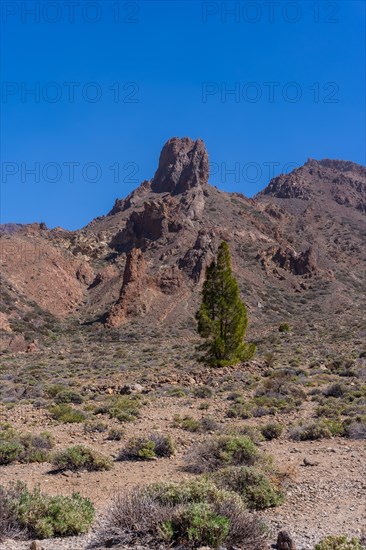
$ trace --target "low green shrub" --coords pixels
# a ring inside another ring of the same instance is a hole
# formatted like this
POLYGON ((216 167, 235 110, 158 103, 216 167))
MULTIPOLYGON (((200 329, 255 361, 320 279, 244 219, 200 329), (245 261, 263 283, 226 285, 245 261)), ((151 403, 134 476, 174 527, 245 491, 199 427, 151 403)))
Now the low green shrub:
POLYGON ((228 410, 226 415, 230 418, 235 418, 248 419, 252 417, 253 416, 251 407, 249 404, 239 403, 234 403, 228 410))
POLYGON ((241 498, 234 493, 217 488, 212 482, 204 479, 178 483, 162 483, 135 489, 128 493, 124 492, 118 495, 97 535, 96 543, 102 546, 112 539, 114 544, 130 546, 141 545, 151 547, 183 547, 189 549, 210 545, 211 548, 242 546, 254 550, 262 550, 266 539, 265 530, 260 520, 248 512, 241 498))
POLYGON ((195 419, 188 415, 183 417, 179 415, 175 415, 173 419, 173 427, 183 429, 187 431, 204 433, 207 432, 213 432, 219 430, 219 425, 213 418, 209 417, 205 417, 199 420, 195 419))
POLYGON ((22 434, 17 432, 11 428, 7 428, 3 429, 0 429, 0 465, 5 465, 15 461, 18 461, 23 463, 38 462, 46 462, 49 458, 49 452, 53 446, 53 440, 51 434, 47 432, 43 432, 40 434, 22 434))
POLYGON ((279 332, 283 333, 291 331, 290 330, 290 325, 287 323, 281 323, 278 328, 279 332))
POLYGON ((23 449, 22 445, 18 442, 14 441, 0 440, 0 465, 6 465, 11 463, 17 460, 20 454, 23 449))
POLYGON ((78 392, 71 390, 65 390, 58 392, 55 397, 54 400, 56 404, 69 403, 76 404, 80 404, 83 402, 83 398, 78 392))
POLYGON ((248 467, 244 466, 240 467, 233 466, 219 470, 209 476, 219 487, 235 492, 240 496, 248 507, 253 510, 260 510, 276 506, 284 501, 283 495, 270 480, 265 474, 259 471, 254 467, 248 467))
POLYGON ((345 423, 338 419, 327 419, 322 421, 325 427, 329 429, 330 432, 333 437, 341 437, 345 435, 346 434, 345 423))
POLYGON ((43 432, 39 434, 24 434, 20 436, 19 441, 23 448, 24 449, 20 452, 19 461, 28 463, 35 462, 44 462, 49 460, 50 452, 54 445, 53 436, 48 432, 43 432))
POLYGON ((179 415, 175 415, 173 418, 173 427, 177 428, 178 427, 187 431, 193 432, 197 432, 201 430, 200 429, 201 425, 199 420, 195 419, 190 416, 186 416, 182 417, 179 415))
POLYGON ((58 404, 60 405, 51 406, 49 409, 51 416, 56 420, 62 423, 83 423, 86 419, 86 415, 82 411, 78 410, 67 404, 58 404))
POLYGON ((173 516, 173 518, 163 523, 162 528, 168 541, 179 544, 183 541, 187 541, 189 546, 197 548, 197 547, 208 546, 211 548, 217 548, 221 546, 227 538, 230 531, 230 521, 228 517, 218 514, 212 505, 206 502, 188 504, 181 512, 173 516))
POLYGON ((360 540, 355 538, 350 539, 345 536, 328 536, 320 542, 316 544, 314 550, 364 550, 365 546, 361 544, 360 540))
POLYGON ((108 440, 115 441, 120 441, 122 438, 124 434, 124 431, 118 428, 111 428, 108 433, 107 438, 108 440))
POLYGON ((256 446, 250 438, 246 436, 228 435, 224 435, 208 439, 199 444, 194 446, 186 456, 186 470, 198 473, 213 471, 219 468, 231 465, 252 465, 259 460, 260 454, 256 446))
POLYGON ((63 384, 55 383, 57 384, 52 384, 48 386, 45 387, 45 392, 48 397, 55 398, 57 394, 63 391, 67 391, 69 389, 63 384))
POLYGON ((196 388, 195 388, 193 392, 194 397, 201 398, 211 398, 213 395, 213 391, 210 387, 206 386, 200 386, 196 388))
POLYGON ((274 423, 269 423, 263 426, 262 426, 260 430, 263 436, 266 440, 271 440, 279 438, 282 434, 284 429, 282 424, 276 423, 272 422, 274 423))
POLYGON ((87 433, 101 433, 106 432, 108 428, 106 423, 96 420, 98 421, 90 421, 85 423, 84 428, 84 432, 87 433))
POLYGON ((111 469, 113 464, 109 458, 91 449, 82 445, 75 445, 77 446, 70 447, 56 454, 53 458, 52 464, 59 470, 69 470, 73 471, 82 470, 94 471, 107 470, 111 469))
POLYGON ((126 395, 115 397, 109 398, 104 404, 100 406, 95 409, 94 414, 108 414, 110 418, 114 418, 122 422, 126 422, 135 420, 139 416, 139 412, 141 405, 141 399, 139 395, 134 396, 126 395))
POLYGON ((268 396, 265 395, 261 396, 257 396, 253 398, 253 417, 261 417, 269 415, 274 415, 277 413, 287 413, 292 411, 296 409, 301 403, 301 399, 295 399, 291 397, 286 396, 280 397, 268 396))
POLYGON ((264 440, 263 436, 257 427, 248 424, 244 424, 239 426, 230 426, 226 428, 226 432, 228 435, 241 436, 246 436, 250 438, 256 445, 264 440))
POLYGON ((88 531, 94 519, 94 509, 90 500, 82 497, 76 492, 70 496, 48 496, 41 493, 39 487, 30 492, 24 484, 19 482, 6 488, 0 486, 0 498, 2 502, 0 528, 0 540, 10 534, 19 533, 30 538, 47 538, 79 535, 88 531))
POLYGON ((313 424, 300 425, 291 429, 290 432, 290 438, 297 441, 316 440, 326 438, 331 438, 332 434, 329 428, 325 423, 322 422, 312 423, 313 424))
POLYGON ((185 388, 181 388, 177 387, 178 388, 172 388, 167 391, 167 395, 170 397, 178 397, 176 398, 186 397, 188 393, 188 392, 185 388))
POLYGON ((149 460, 161 457, 171 457, 175 452, 175 448, 173 440, 170 436, 164 436, 158 433, 154 433, 144 437, 132 438, 127 444, 124 449, 122 449, 118 457, 118 460, 149 460))

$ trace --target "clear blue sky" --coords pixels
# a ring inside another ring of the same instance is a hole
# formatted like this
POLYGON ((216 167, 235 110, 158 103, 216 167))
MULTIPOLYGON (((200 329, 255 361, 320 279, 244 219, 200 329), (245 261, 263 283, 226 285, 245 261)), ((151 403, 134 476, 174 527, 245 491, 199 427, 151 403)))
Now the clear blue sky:
POLYGON ((201 138, 206 142, 212 164, 211 183, 223 189, 242 192, 250 196, 265 186, 270 178, 270 162, 274 174, 284 171, 289 163, 303 164, 308 158, 341 158, 365 164, 365 86, 365 5, 364 1, 232 2, 168 1, 114 2, 107 0, 91 3, 80 0, 73 13, 63 2, 40 2, 40 13, 35 16, 23 10, 34 6, 34 2, 8 2, 2 1, 2 92, 1 99, 2 223, 44 221, 51 227, 59 225, 69 229, 79 228, 111 208, 116 197, 123 197, 141 181, 153 177, 162 145, 172 136, 201 138), (236 5, 236 14, 226 13, 236 5), (37 95, 27 93, 33 87, 37 95), (36 175, 26 172, 36 168, 36 175))

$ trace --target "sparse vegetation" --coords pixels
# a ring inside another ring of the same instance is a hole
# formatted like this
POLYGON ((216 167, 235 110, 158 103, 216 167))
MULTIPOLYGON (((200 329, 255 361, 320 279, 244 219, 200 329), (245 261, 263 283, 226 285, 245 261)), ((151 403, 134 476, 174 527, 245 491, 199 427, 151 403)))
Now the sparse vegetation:
POLYGON ((250 509, 260 510, 276 506, 283 501, 283 495, 265 474, 259 471, 254 467, 241 466, 243 467, 232 466, 217 471, 211 475, 211 479, 221 488, 233 491, 239 495, 250 509))
POLYGON ((269 423, 261 427, 261 432, 263 436, 266 440, 270 440, 279 438, 283 432, 283 425, 278 423, 269 423))
POLYGON ((125 396, 112 397, 105 401, 103 405, 99 406, 94 412, 96 414, 108 414, 110 418, 114 418, 122 422, 126 422, 135 420, 139 415, 139 411, 141 406, 140 397, 138 396, 131 396, 127 395, 125 396))
POLYGON ((226 435, 212 437, 200 443, 192 448, 187 455, 186 466, 187 470, 197 473, 209 472, 230 465, 253 465, 259 460, 260 454, 256 446, 250 438, 246 436, 226 435))
POLYGON ((107 457, 102 454, 82 445, 75 445, 77 446, 70 447, 56 454, 53 458, 53 465, 60 470, 69 470, 73 471, 84 470, 92 471, 109 470, 112 466, 112 461, 107 457))
POLYGON ((124 449, 122 449, 117 460, 149 460, 161 457, 169 457, 173 455, 175 451, 175 447, 172 438, 169 436, 164 436, 158 433, 154 433, 149 436, 131 439, 127 444, 124 449))
POLYGON ((41 493, 39 487, 30 492, 25 484, 19 483, 5 487, 0 486, 0 541, 10 535, 25 535, 29 538, 47 538, 77 535, 88 531, 94 519, 94 509, 91 501, 75 493, 71 496, 47 496, 41 493))
POLYGON ((0 465, 5 465, 15 461, 24 463, 37 462, 46 462, 49 458, 49 452, 53 446, 53 439, 50 433, 44 432, 37 434, 25 434, 19 433, 7 426, 3 426, 3 429, 0 428, 0 465))
POLYGON ((205 417, 199 420, 195 419, 188 415, 183 417, 179 415, 175 415, 173 419, 173 427, 178 427, 186 431, 204 433, 209 432, 213 432, 219 429, 218 423, 214 419, 210 417, 205 417))
POLYGON ((295 427, 290 430, 290 438, 297 441, 316 440, 325 438, 329 438, 333 435, 327 425, 323 422, 318 422, 316 423, 306 424, 295 427))
POLYGON ((111 539, 117 544, 129 545, 137 543, 154 549, 164 544, 175 547, 182 544, 189 549, 209 545, 213 548, 217 548, 223 544, 230 547, 240 543, 253 550, 262 550, 265 539, 265 531, 260 521, 248 513, 242 500, 234 493, 219 489, 205 479, 177 484, 157 484, 119 495, 111 507, 98 534, 98 543, 102 544, 111 539))
POLYGON ((364 550, 365 546, 361 542, 359 539, 354 538, 350 539, 345 536, 328 536, 319 543, 315 545, 314 550, 364 550))
POLYGON ((50 407, 49 411, 54 419, 62 423, 80 423, 86 421, 86 415, 81 411, 72 407, 72 406, 65 404, 61 404, 50 407))

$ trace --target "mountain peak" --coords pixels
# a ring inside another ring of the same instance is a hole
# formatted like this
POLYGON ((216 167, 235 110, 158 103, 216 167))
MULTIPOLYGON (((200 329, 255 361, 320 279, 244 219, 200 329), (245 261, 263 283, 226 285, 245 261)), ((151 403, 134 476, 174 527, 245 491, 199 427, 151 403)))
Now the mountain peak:
POLYGON ((182 138, 174 137, 166 142, 162 150, 160 155, 158 168, 151 182, 151 187, 152 191, 157 193, 168 192, 174 195, 181 193, 195 187, 207 184, 209 173, 209 163, 207 151, 203 141, 200 138, 195 141, 187 137, 182 138))

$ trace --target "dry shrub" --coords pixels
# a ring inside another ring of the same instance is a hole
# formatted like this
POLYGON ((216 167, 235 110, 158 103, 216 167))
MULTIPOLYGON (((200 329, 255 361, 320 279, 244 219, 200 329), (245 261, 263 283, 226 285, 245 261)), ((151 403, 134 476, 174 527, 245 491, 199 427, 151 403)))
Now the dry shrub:
POLYGON ((0 542, 5 540, 7 538, 18 538, 23 534, 23 530, 21 529, 17 520, 17 516, 15 512, 13 503, 16 498, 19 498, 20 493, 20 489, 15 486, 11 487, 7 491, 4 487, 0 486, 0 542))
POLYGON ((119 544, 126 545, 143 544, 151 548, 155 548, 161 545, 157 537, 157 527, 170 519, 174 508, 170 505, 161 503, 150 494, 146 488, 141 489, 135 489, 127 493, 119 493, 110 507, 105 517, 100 523, 95 544, 95 548, 102 544, 108 548, 119 544))
POLYGON ((128 493, 119 494, 99 525, 96 539, 91 547, 111 547, 119 545, 137 546, 142 545, 151 549, 186 548, 196 548, 207 545, 208 540, 211 547, 216 548, 222 543, 229 548, 237 545, 253 550, 264 550, 266 537, 263 525, 256 517, 248 512, 240 497, 231 492, 221 490, 206 481, 198 480, 176 484, 160 484, 134 489, 128 493), (218 529, 220 525, 225 527, 224 536, 222 530, 218 529), (217 529, 217 536, 213 533, 213 528, 217 529))
POLYGON ((230 435, 221 435, 223 436, 214 437, 207 439, 199 444, 192 447, 186 456, 186 470, 195 473, 201 473, 213 471, 225 466, 236 465, 245 465, 250 466, 256 463, 260 459, 260 454, 256 446, 250 438, 246 436, 230 435))

